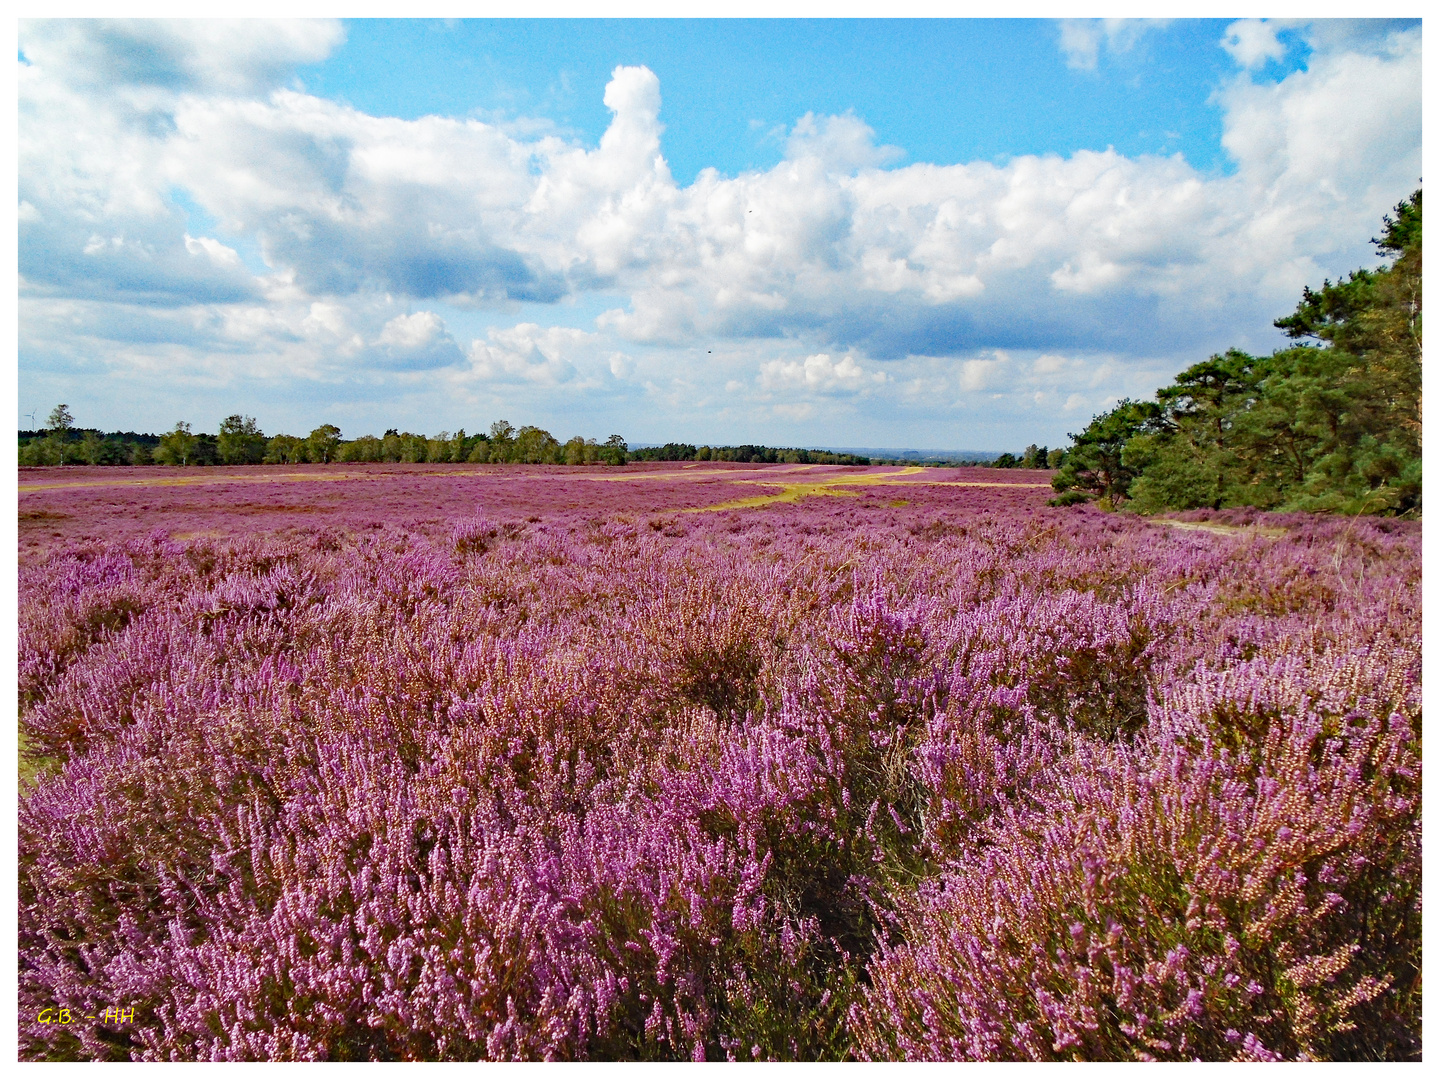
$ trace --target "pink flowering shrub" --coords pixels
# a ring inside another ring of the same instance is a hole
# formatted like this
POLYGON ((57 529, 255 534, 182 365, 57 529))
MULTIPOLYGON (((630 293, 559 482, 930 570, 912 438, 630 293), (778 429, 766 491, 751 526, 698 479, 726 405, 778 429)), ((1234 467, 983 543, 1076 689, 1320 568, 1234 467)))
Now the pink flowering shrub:
MULTIPOLYGON (((19 584, 23 787, 19 819, 21 1056, 28 1059, 927 1058, 1399 1058, 1419 1056, 1419 542, 1418 528, 1283 517, 1284 536, 1187 533, 1098 512, 1050 510, 1029 490, 916 488, 903 511, 868 493, 737 512, 678 514, 694 496, 678 479, 606 484, 536 475, 460 479, 437 504, 419 473, 359 478, 330 521, 183 539, 135 528, 28 549, 19 584), (41 1023, 43 1008, 135 1007, 131 1022, 41 1023)), ((202 517, 194 490, 173 489, 174 506, 202 517)), ((211 492, 220 523, 242 512, 211 492)))
POLYGON ((938 880, 921 889, 896 938, 871 965, 872 984, 854 1014, 860 1053, 870 1057, 1014 1059, 1200 1058, 1388 1058, 1416 1054, 1419 964, 1419 787, 1413 728, 1397 713, 1385 718, 1318 713, 1301 694, 1264 722, 1260 741, 1235 747, 1234 714, 1221 710, 1131 746, 1086 745, 1032 790, 1033 804, 994 821, 938 880))

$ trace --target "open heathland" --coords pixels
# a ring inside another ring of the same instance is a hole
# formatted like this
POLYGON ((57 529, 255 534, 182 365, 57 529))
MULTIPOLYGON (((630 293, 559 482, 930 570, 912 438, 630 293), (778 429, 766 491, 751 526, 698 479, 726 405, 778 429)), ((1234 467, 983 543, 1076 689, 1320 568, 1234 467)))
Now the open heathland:
POLYGON ((23 785, 19 813, 20 1055, 27 1059, 861 1058, 865 1059, 1418 1058, 1420 1047, 1420 528, 1410 521, 1193 510, 1168 521, 1046 504, 1049 474, 1019 470, 751 466, 705 462, 601 467, 378 466, 21 470, 19 661, 23 785))

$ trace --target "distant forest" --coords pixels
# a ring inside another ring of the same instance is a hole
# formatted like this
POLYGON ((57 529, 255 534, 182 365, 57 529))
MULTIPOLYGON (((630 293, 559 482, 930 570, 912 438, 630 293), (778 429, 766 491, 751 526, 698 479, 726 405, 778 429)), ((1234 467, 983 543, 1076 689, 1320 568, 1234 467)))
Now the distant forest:
POLYGON ((1384 235, 1371 241, 1392 264, 1358 271, 1314 291, 1307 287, 1294 313, 1274 323, 1298 344, 1261 358, 1233 349, 1184 370, 1151 401, 1122 401, 1078 434, 1053 482, 1059 505, 1095 500, 1100 506, 1141 511, 1237 507, 1419 517, 1421 505, 1422 194, 1419 189, 1384 218, 1384 235))
POLYGON ((973 466, 1007 468, 1047 468, 1047 460, 1054 457, 1057 463, 1064 453, 1033 445, 1019 455, 1008 453, 973 460, 947 457, 928 457, 912 452, 900 457, 855 454, 814 449, 780 448, 749 444, 719 447, 697 446, 686 443, 668 443, 663 446, 638 448, 628 452, 628 459, 632 461, 715 461, 858 465, 887 464, 923 465, 935 467, 973 466))
POLYGON ((563 444, 547 431, 528 425, 517 429, 504 419, 491 425, 488 433, 469 435, 463 430, 433 437, 390 429, 381 437, 369 435, 346 441, 335 425, 322 425, 304 437, 283 434, 266 437, 253 418, 235 414, 222 421, 217 434, 192 432, 190 423, 181 422, 171 431, 159 435, 77 428, 66 404, 53 409, 46 429, 19 432, 19 464, 23 466, 62 465, 169 465, 186 466, 369 462, 418 463, 497 463, 587 465, 620 465, 637 461, 706 461, 862 465, 889 463, 1044 468, 1058 465, 1064 453, 1032 445, 1019 455, 1005 453, 990 461, 933 461, 926 459, 887 459, 815 449, 783 448, 750 444, 714 447, 672 442, 661 446, 629 449, 622 435, 612 435, 603 443, 577 436, 563 444))
POLYGON ((515 427, 503 419, 492 424, 488 433, 469 435, 462 429, 433 437, 390 429, 382 436, 367 435, 346 441, 337 426, 325 423, 304 436, 281 434, 266 437, 253 418, 236 414, 223 419, 216 434, 193 432, 190 423, 181 422, 164 434, 109 433, 76 428, 68 408, 61 404, 51 413, 46 430, 20 433, 20 465, 90 464, 95 465, 166 465, 191 466, 368 462, 440 463, 445 462, 558 464, 624 464, 628 457, 624 438, 613 434, 603 443, 577 436, 562 444, 544 429, 530 426, 515 427))

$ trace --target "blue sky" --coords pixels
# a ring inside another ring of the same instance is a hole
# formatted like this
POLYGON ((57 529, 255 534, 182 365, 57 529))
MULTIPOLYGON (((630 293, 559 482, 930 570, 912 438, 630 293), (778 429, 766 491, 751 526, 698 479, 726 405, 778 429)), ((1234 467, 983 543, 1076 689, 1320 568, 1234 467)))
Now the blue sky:
POLYGON ((253 414, 270 433, 336 423, 350 436, 397 427, 428 432, 484 428, 497 417, 600 438, 985 448, 1059 442, 1120 396, 1147 394, 1181 368, 1230 345, 1266 351, 1280 342, 1269 322, 1292 308, 1302 286, 1375 261, 1366 241, 1420 176, 1420 29, 1415 21, 428 21, 361 20, 349 22, 31 22, 20 28, 20 413, 66 401, 81 424, 112 428, 214 427, 229 412, 253 414))
MULTIPOLYGON (((1091 70, 1056 63, 1062 28, 1050 20, 803 20, 553 21, 358 20, 347 24, 347 41, 322 63, 299 70, 309 92, 344 100, 371 114, 415 119, 428 113, 498 119, 540 116, 593 146, 610 122, 602 95, 615 64, 646 65, 658 76, 664 97, 666 156, 676 180, 687 185, 705 167, 730 175, 773 167, 784 155, 784 132, 804 113, 860 115, 880 142, 903 150, 903 160, 948 164, 1112 147, 1127 155, 1182 152, 1196 168, 1225 170, 1220 110, 1210 97, 1235 71, 1230 57, 1218 45, 1227 21, 1194 20, 1142 38, 1126 51, 1104 50, 1091 70)), ((1265 74, 1280 77, 1302 66, 1308 51, 1301 42, 1265 74)))

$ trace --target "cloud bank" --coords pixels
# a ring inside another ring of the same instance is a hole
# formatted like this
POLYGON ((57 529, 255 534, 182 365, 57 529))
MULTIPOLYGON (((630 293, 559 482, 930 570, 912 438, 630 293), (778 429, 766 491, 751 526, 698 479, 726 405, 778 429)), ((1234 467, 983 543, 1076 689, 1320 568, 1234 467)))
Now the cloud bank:
MULTIPOLYGON (((860 423, 926 432, 930 445, 945 425, 1075 426, 1120 393, 1143 393, 1181 367, 1226 344, 1257 345, 1306 284, 1374 259, 1363 241, 1420 176, 1420 31, 1236 22, 1216 44, 1235 58, 1235 76, 1215 93, 1233 172, 1203 175, 1180 157, 1125 157, 1110 149, 952 165, 906 164, 855 115, 798 117, 776 167, 731 177, 706 169, 689 187, 676 184, 664 159, 661 84, 647 67, 616 67, 604 96, 612 122, 593 149, 550 135, 531 140, 475 119, 376 117, 305 92, 289 81, 296 66, 322 58, 344 38, 336 23, 130 23, 58 21, 22 25, 20 79, 21 386, 38 393, 109 380, 115 401, 140 402, 300 401, 357 419, 408 408, 460 425, 446 410, 504 408, 596 427, 654 417, 646 433, 704 436, 704 422, 775 442, 787 430, 839 442, 860 423), (1256 73, 1287 49, 1281 30, 1312 47, 1307 68, 1268 82, 1256 73)), ((1126 49, 1154 27, 1065 23, 1060 47, 1071 66, 1092 67, 1099 48, 1126 49)))

